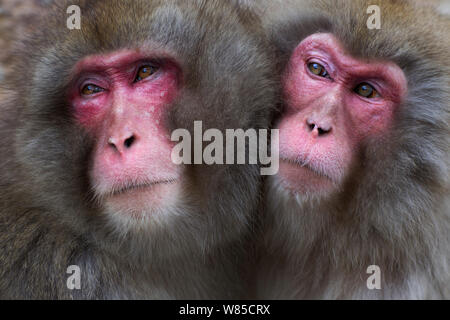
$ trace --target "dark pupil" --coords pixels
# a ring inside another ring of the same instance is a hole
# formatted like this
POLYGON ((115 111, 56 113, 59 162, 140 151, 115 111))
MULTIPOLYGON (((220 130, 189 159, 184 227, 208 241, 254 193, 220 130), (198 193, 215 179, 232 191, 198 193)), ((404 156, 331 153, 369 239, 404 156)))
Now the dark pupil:
POLYGON ((371 87, 367 85, 362 85, 361 87, 361 91, 363 94, 370 95, 372 90, 371 91, 371 87))
POLYGON ((312 68, 314 69, 314 73, 317 75, 324 77, 328 76, 327 75, 327 71, 326 73, 325 67, 324 69, 320 64, 316 63, 312 63, 312 68))
POLYGON ((143 79, 143 77, 149 76, 152 72, 152 68, 150 67, 142 67, 139 71, 139 72, 136 78, 136 81, 139 81, 143 79))
POLYGON ((92 85, 88 85, 86 89, 88 89, 86 90, 94 93, 97 93, 101 91, 99 87, 92 85))

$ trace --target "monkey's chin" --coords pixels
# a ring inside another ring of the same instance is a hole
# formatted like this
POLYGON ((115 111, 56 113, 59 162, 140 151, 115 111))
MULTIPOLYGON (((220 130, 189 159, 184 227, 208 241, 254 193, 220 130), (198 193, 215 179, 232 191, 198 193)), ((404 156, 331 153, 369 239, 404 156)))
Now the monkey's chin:
POLYGON ((278 174, 278 178, 282 187, 295 194, 316 195, 314 196, 328 195, 337 189, 335 183, 330 178, 320 174, 308 167, 286 160, 281 160, 278 174))
POLYGON ((103 205, 107 213, 119 213, 128 217, 138 219, 145 218, 145 216, 156 214, 160 212, 164 212, 164 208, 171 206, 178 197, 180 185, 179 180, 173 180, 171 181, 163 181, 141 186, 131 187, 112 194, 104 198, 103 205))

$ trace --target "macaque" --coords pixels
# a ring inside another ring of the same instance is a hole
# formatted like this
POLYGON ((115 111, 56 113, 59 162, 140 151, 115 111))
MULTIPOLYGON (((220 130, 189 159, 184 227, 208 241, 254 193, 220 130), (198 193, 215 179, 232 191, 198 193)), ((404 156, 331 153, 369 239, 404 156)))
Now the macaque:
POLYGON ((191 131, 195 121, 202 121, 203 127, 224 131, 228 128, 268 128, 276 105, 278 80, 273 68, 274 52, 257 16, 236 1, 134 0, 76 1, 57 1, 16 54, 11 74, 7 79, 8 99, 0 103, 0 138, 0 299, 218 299, 240 298, 245 294, 246 256, 245 248, 260 195, 261 178, 258 165, 176 165, 171 159, 173 130, 181 128, 191 131), (66 27, 68 5, 78 5, 81 10, 81 29, 66 27))
POLYGON ((450 81, 450 56, 449 19, 406 1, 344 1, 291 1, 282 8, 261 10, 267 28, 279 50, 283 103, 283 109, 275 124, 279 131, 280 170, 277 175, 268 177, 265 189, 264 211, 257 267, 256 298, 277 299, 430 299, 450 298, 450 81), (373 12, 367 12, 370 4, 380 7, 381 28, 369 28, 367 21, 373 12))

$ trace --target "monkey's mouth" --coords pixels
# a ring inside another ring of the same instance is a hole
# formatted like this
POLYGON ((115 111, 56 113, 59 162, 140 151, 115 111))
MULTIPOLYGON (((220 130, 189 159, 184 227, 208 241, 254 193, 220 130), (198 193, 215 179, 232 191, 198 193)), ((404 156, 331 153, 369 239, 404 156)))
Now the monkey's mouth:
POLYGON ((334 182, 334 179, 329 175, 321 170, 318 169, 313 166, 306 161, 299 161, 285 158, 281 158, 279 163, 284 163, 293 167, 293 168, 297 167, 300 170, 305 169, 310 171, 317 176, 326 179, 331 181, 329 182, 334 182))
POLYGON ((159 180, 141 183, 137 183, 129 184, 123 186, 112 188, 108 195, 109 197, 113 197, 129 193, 137 192, 142 191, 148 191, 153 189, 157 186, 162 185, 174 184, 177 180, 178 179, 167 179, 163 180, 159 180))
POLYGON ((104 193, 96 199, 98 204, 106 213, 123 215, 129 217, 141 217, 145 215, 151 215, 165 212, 165 208, 169 208, 176 203, 181 189, 180 179, 175 177, 168 179, 157 179, 149 181, 136 181, 124 184, 117 185, 113 185, 106 194, 104 193))
POLYGON ((305 162, 302 163, 294 160, 286 159, 281 159, 280 164, 279 175, 284 187, 296 193, 310 193, 312 194, 325 192, 334 189, 335 184, 333 179, 327 174, 305 162))

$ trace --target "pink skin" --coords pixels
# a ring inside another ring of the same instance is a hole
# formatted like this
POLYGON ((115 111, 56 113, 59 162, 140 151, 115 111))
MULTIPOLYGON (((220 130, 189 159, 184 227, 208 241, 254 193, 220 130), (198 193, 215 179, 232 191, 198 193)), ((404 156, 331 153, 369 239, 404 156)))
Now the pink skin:
POLYGON ((332 190, 342 182, 354 161, 356 152, 365 138, 386 133, 391 125, 395 110, 406 96, 407 82, 402 70, 390 61, 364 61, 354 58, 347 53, 337 39, 331 34, 320 33, 309 36, 300 43, 294 51, 283 78, 283 88, 286 105, 285 113, 278 123, 280 131, 280 165, 279 176, 288 189, 301 193, 314 193, 332 190), (379 97, 369 98, 363 97, 354 92, 355 86, 364 82, 372 85, 379 94, 379 97), (312 73, 308 68, 308 63, 320 63, 326 70, 331 78, 321 77, 312 73), (319 128, 325 130, 319 135, 319 128))
POLYGON ((115 202, 116 207, 126 210, 128 206, 139 206, 144 209, 152 201, 161 202, 172 183, 180 178, 180 167, 172 163, 171 156, 172 144, 168 130, 164 126, 164 117, 170 104, 178 92, 181 71, 175 63, 160 58, 161 64, 155 63, 151 54, 128 50, 107 54, 86 57, 75 66, 75 81, 69 93, 69 97, 76 119, 92 136, 96 142, 93 152, 90 174, 92 186, 97 196, 115 202), (142 80, 135 82, 139 68, 148 65, 152 65, 158 68, 154 74, 142 80), (102 92, 86 95, 81 92, 86 84, 92 84, 102 88, 102 92), (125 141, 134 136, 134 140, 127 148, 125 141), (149 192, 144 197, 142 192, 149 192))

